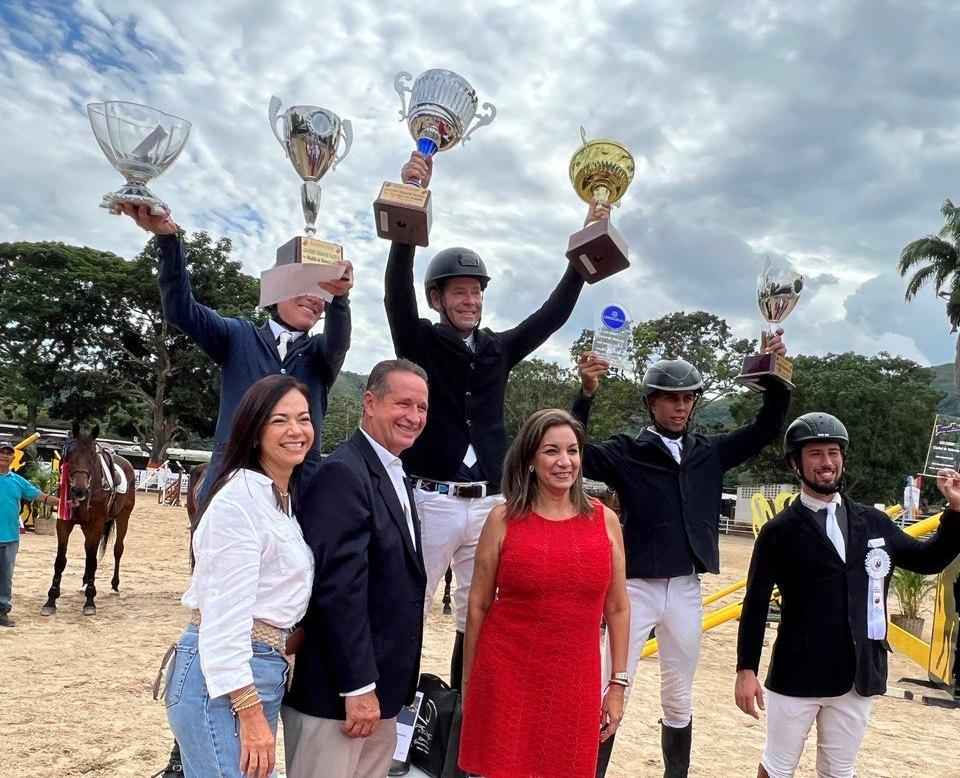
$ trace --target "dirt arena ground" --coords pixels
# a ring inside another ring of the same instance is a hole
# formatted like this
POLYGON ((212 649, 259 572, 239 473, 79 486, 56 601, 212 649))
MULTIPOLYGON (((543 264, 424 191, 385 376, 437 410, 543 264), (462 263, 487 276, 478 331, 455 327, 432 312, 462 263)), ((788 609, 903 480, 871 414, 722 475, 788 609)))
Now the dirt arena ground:
MULTIPOLYGON (((83 562, 80 534, 75 531, 57 615, 46 619, 39 614, 52 576, 55 537, 23 535, 14 578, 14 629, 0 630, 0 770, 4 776, 105 776, 146 777, 164 765, 171 741, 162 704, 151 700, 151 685, 165 648, 181 633, 187 616, 178 601, 188 582, 186 517, 183 509, 158 507, 155 495, 141 495, 128 534, 119 597, 109 594, 109 573, 99 575, 101 593, 96 617, 82 617, 79 588, 83 562)), ((737 622, 731 622, 705 634, 695 694, 693 775, 707 777, 754 776, 764 740, 764 724, 740 713, 732 702, 737 622)), ((960 712, 889 698, 878 698, 859 763, 859 777, 960 777, 960 712)), ((661 776, 658 725, 658 663, 642 662, 608 776, 661 776)), ((442 616, 437 602, 428 621, 423 670, 446 676, 454 629, 452 618, 442 616)), ((713 591, 744 576, 752 545, 750 539, 733 537, 722 539, 723 575, 705 577, 704 592, 713 591)), ((894 657, 889 678, 925 675, 918 667, 899 657, 894 657)), ((799 775, 814 775, 814 748, 809 740, 799 775)))

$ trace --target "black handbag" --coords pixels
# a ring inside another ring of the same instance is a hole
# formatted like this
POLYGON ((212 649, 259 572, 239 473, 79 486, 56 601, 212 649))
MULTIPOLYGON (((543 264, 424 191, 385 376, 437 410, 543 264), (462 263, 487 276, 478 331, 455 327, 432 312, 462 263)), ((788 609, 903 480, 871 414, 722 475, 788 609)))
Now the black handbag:
POLYGON ((409 758, 413 765, 433 778, 466 778, 467 774, 457 766, 462 716, 462 700, 460 692, 453 689, 436 675, 423 673, 420 678, 417 690, 423 695, 414 729, 409 758))

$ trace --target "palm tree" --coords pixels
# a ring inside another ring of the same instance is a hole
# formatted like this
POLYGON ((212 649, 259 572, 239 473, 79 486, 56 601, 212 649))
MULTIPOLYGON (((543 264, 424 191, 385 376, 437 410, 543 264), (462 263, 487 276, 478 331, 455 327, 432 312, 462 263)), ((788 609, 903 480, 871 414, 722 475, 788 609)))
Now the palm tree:
MULTIPOLYGON (((898 272, 905 277, 912 268, 917 267, 907 284, 905 299, 909 302, 926 282, 932 282, 935 294, 947 300, 946 315, 952 327, 951 332, 956 333, 960 324, 960 210, 948 198, 940 208, 945 221, 937 235, 929 235, 911 242, 903 248, 898 263, 898 272)), ((960 393, 960 339, 958 337, 954 368, 955 386, 960 393)))

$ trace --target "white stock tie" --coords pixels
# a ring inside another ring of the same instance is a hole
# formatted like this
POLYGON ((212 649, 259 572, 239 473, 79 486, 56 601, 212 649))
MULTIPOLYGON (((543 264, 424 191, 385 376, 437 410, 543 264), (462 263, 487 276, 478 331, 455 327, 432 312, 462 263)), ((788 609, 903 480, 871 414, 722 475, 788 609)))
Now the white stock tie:
POLYGON ((277 347, 280 358, 282 360, 284 359, 287 353, 289 344, 293 337, 291 332, 285 330, 280 334, 277 347))
POLYGON ((836 503, 828 503, 826 507, 827 514, 826 521, 826 534, 833 544, 842 560, 845 561, 845 545, 842 533, 840 529, 836 515, 836 503))
POLYGON ((678 464, 681 462, 681 446, 679 441, 674 439, 665 438, 665 443, 678 464))

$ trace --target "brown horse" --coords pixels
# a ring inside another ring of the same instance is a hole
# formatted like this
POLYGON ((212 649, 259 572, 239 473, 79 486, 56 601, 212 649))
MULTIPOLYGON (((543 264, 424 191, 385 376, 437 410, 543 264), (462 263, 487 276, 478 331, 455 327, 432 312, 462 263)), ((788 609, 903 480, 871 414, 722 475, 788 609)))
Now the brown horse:
POLYGON ((58 519, 56 523, 58 545, 51 588, 41 613, 47 617, 56 611, 56 601, 60 594, 61 577, 65 567, 68 541, 73 528, 79 525, 84 535, 85 563, 83 582, 86 600, 83 609, 83 615, 94 615, 96 611, 94 600, 96 595, 95 578, 98 561, 103 555, 109 542, 110 533, 115 532, 114 552, 115 566, 111 584, 113 591, 119 593, 119 567, 129 520, 136 498, 136 483, 133 468, 127 459, 102 450, 96 442, 100 426, 95 426, 87 435, 81 435, 79 423, 74 422, 72 436, 67 445, 63 460, 67 467, 69 496, 71 511, 69 520, 58 519), (108 469, 120 468, 126 479, 126 493, 118 493, 115 484, 111 484, 104 475, 104 462, 108 469))

